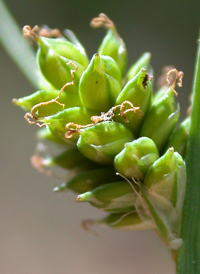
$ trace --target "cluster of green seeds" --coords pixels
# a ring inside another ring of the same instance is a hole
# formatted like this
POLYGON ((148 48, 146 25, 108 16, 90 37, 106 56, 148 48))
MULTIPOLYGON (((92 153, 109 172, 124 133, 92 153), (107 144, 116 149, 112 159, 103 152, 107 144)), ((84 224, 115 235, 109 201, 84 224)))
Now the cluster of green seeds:
POLYGON ((173 250, 177 250, 182 243, 180 236, 182 209, 185 192, 185 179, 186 175, 184 160, 186 153, 187 135, 191 118, 186 118, 175 130, 179 117, 180 109, 175 100, 176 94, 175 85, 181 85, 183 73, 172 68, 167 74, 166 78, 159 90, 153 94, 150 60, 150 53, 145 53, 133 64, 125 75, 127 56, 126 48, 113 23, 105 14, 101 14, 90 23, 94 27, 105 27, 107 32, 99 48, 90 61, 82 45, 72 31, 66 29, 63 36, 58 30, 51 30, 47 28, 36 28, 32 29, 28 26, 24 27, 24 34, 36 42, 38 46, 37 58, 38 64, 44 78, 40 80, 41 89, 33 94, 13 101, 27 112, 25 118, 31 124, 37 124, 41 128, 38 132, 38 138, 58 143, 62 148, 60 155, 44 157, 34 156, 33 161, 38 168, 50 167, 56 165, 71 171, 72 176, 64 183, 53 190, 57 191, 71 190, 78 193, 77 201, 82 202, 88 202, 92 205, 109 213, 105 218, 94 222, 115 228, 136 230, 145 229, 154 229, 169 247, 173 250))

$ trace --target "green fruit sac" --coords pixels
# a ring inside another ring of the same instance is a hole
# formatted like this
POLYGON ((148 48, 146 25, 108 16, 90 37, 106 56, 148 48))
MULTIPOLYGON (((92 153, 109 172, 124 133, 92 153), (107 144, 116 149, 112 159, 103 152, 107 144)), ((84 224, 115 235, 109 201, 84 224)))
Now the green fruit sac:
POLYGON ((146 136, 152 139, 155 143, 161 152, 163 148, 175 127, 178 121, 180 113, 180 110, 179 105, 176 106, 173 89, 169 88, 165 95, 159 99, 153 104, 146 117, 142 126, 141 133, 140 131, 140 136, 146 136))
POLYGON ((148 72, 150 63, 151 55, 149 52, 144 52, 146 53, 143 53, 137 61, 131 66, 126 75, 126 83, 132 79, 141 69, 142 68, 146 69, 148 72))
POLYGON ((127 212, 131 212, 136 209, 135 208, 135 204, 137 197, 136 193, 133 191, 132 187, 128 182, 124 181, 120 181, 118 182, 114 182, 100 186, 91 191, 81 194, 77 197, 77 200, 80 201, 85 202, 89 202, 94 206, 105 211, 115 213, 127 212))
POLYGON ((149 169, 145 177, 144 182, 143 184, 151 190, 156 193, 166 198, 172 202, 174 206, 176 205, 178 193, 179 184, 185 183, 183 182, 178 182, 177 179, 177 173, 180 168, 181 172, 183 167, 184 169, 184 163, 182 158, 176 151, 175 153, 173 148, 169 148, 165 154, 156 161, 155 162, 149 169))
POLYGON ((133 140, 134 138, 133 134, 123 125, 119 123, 115 122, 102 122, 94 125, 90 127, 80 130, 80 136, 78 140, 77 145, 80 151, 87 157, 92 160, 101 164, 112 164, 115 156, 122 150, 125 143, 133 140))
POLYGON ((122 85, 121 80, 122 82, 121 74, 117 64, 111 57, 95 54, 90 62, 87 69, 84 72, 80 80, 79 91, 80 98, 84 106, 90 109, 101 111, 106 111, 113 106, 117 97, 121 90, 122 85))
POLYGON ((158 159, 159 155, 158 149, 157 148, 154 142, 150 139, 146 137, 142 137, 129 143, 126 143, 124 149, 118 154, 116 156, 114 160, 114 166, 117 171, 121 174, 129 178, 135 178, 141 180, 143 180, 146 173, 149 167, 158 159))
POLYGON ((73 169, 77 166, 82 162, 86 160, 85 158, 80 152, 77 148, 73 148, 73 145, 72 148, 68 149, 68 150, 63 152, 56 156, 44 158, 43 163, 43 165, 47 167, 50 166, 54 166, 56 165, 61 167, 65 169, 73 169))
POLYGON ((77 174, 65 183, 57 187, 56 186, 56 191, 71 190, 79 194, 82 193, 90 191, 101 185, 112 182, 117 182, 115 181, 120 180, 120 177, 116 175, 116 173, 113 167, 103 167, 99 166, 98 169, 94 167, 91 170, 82 172, 81 174, 77 174), (106 177, 106 182, 105 180, 106 177))
POLYGON ((78 95, 71 93, 62 92, 61 95, 59 90, 40 90, 28 96, 22 97, 24 98, 19 98, 18 100, 14 99, 14 103, 19 106, 24 110, 30 112, 34 106, 38 105, 33 111, 34 115, 38 118, 52 115, 57 113, 58 112, 63 110, 63 108, 67 108, 77 106, 82 106, 82 105, 78 96, 78 95), (55 101, 52 101, 56 98, 59 98, 55 101), (59 105, 58 102, 62 104, 63 105, 59 105))
POLYGON ((135 107, 140 107, 140 113, 136 112, 137 113, 131 112, 127 113, 126 116, 128 120, 128 124, 124 121, 123 117, 115 117, 115 120, 127 125, 126 126, 136 135, 138 135, 140 130, 141 125, 151 105, 152 98, 153 92, 152 83, 150 78, 145 69, 141 69, 124 87, 118 96, 115 103, 117 105, 121 104, 125 101, 127 101, 131 102, 134 106, 135 107))
POLYGON ((167 85, 164 85, 161 87, 154 93, 153 98, 153 104, 155 102, 165 95, 165 94, 168 90, 169 89, 167 85))
POLYGON ((156 224, 159 229, 157 230, 158 234, 161 234, 167 245, 172 249, 178 249, 182 243, 180 236, 183 204, 185 195, 186 179, 186 171, 183 159, 176 151, 175 153, 173 148, 169 148, 167 152, 154 163, 149 169, 145 177, 143 184, 140 184, 140 189, 143 197, 148 207, 150 213, 156 224))
POLYGON ((39 47, 37 55, 37 58, 40 69, 44 76, 55 88, 60 89, 67 83, 72 81, 71 70, 77 66, 77 70, 74 74, 75 82, 74 84, 67 87, 67 91, 78 94, 78 84, 81 76, 83 72, 86 68, 88 64, 86 57, 71 43, 59 38, 56 39, 40 37, 38 39, 39 47), (75 65, 67 65, 68 62, 71 62, 75 65))
POLYGON ((122 77, 123 76, 126 68, 127 58, 127 52, 125 44, 116 31, 112 29, 109 29, 106 34, 98 50, 98 53, 101 55, 106 55, 111 57, 115 60, 119 67, 121 72, 122 77))
POLYGON ((188 134, 190 126, 190 117, 187 117, 181 122, 177 128, 173 133, 170 138, 165 148, 165 151, 171 147, 174 147, 174 150, 178 152, 184 159, 186 155, 187 142, 188 138, 188 134))
POLYGON ((39 141, 47 141, 56 143, 62 146, 63 145, 65 145, 65 141, 58 136, 59 135, 54 134, 48 130, 47 126, 45 127, 44 127, 38 130, 36 136, 39 141))
POLYGON ((100 113, 94 112, 96 111, 89 110, 83 107, 72 107, 74 108, 69 108, 59 112, 54 115, 46 117, 40 120, 45 123, 46 123, 48 128, 52 133, 57 135, 67 142, 75 144, 79 137, 78 133, 75 133, 72 138, 68 139, 65 138, 66 130, 67 132, 66 125, 66 124, 71 123, 77 124, 84 125, 90 124, 91 122, 90 118, 94 115, 98 115, 100 113))
POLYGON ((106 217, 98 221, 97 220, 97 224, 108 226, 112 228, 123 230, 130 230, 132 231, 137 230, 141 231, 142 230, 148 230, 153 228, 155 227, 143 221, 140 217, 137 212, 133 212, 131 213, 127 214, 122 213, 110 214, 106 217))
MULTIPOLYGON (((44 76, 46 80, 50 82, 56 89, 61 89, 65 84, 70 82, 72 81, 72 77, 70 72, 71 70, 70 66, 73 67, 66 64, 70 61, 69 60, 56 54, 51 50, 44 56, 40 50, 38 52, 38 63, 40 67, 40 69, 44 76)), ((80 66, 78 66, 78 69, 80 73, 77 78, 77 72, 75 76, 75 84, 71 85, 66 88, 67 91, 73 93, 78 94, 78 83, 83 70, 80 71, 80 66)), ((73 64, 77 65, 75 62, 73 64)))
POLYGON ((64 32, 65 37, 67 37, 67 38, 70 42, 74 44, 79 51, 80 52, 81 52, 83 59, 82 61, 84 66, 86 66, 86 68, 89 62, 85 48, 83 46, 76 36, 74 32, 68 29, 65 29, 64 32))

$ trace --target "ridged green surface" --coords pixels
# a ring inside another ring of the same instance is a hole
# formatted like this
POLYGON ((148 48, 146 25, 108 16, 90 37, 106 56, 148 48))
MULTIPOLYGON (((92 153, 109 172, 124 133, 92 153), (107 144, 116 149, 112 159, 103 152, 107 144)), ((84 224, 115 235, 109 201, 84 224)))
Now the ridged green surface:
POLYGON ((177 274, 200 274, 200 170, 199 166, 200 162, 200 42, 199 42, 196 62, 194 79, 193 86, 193 101, 191 115, 191 124, 188 138, 188 142, 186 162, 187 177, 186 194, 183 212, 182 232, 181 235, 184 243, 180 250, 178 254, 177 263, 177 274))

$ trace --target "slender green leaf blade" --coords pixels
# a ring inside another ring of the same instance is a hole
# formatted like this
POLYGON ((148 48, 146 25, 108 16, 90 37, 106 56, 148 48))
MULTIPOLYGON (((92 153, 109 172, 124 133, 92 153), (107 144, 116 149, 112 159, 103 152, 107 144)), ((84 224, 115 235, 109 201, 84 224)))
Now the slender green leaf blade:
POLYGON ((200 273, 200 166, 199 168, 200 162, 200 40, 197 41, 199 42, 198 49, 195 70, 194 80, 193 85, 193 100, 191 114, 191 122, 188 139, 188 143, 186 161, 187 178, 186 195, 185 199, 183 212, 182 231, 181 235, 184 243, 180 250, 178 255, 177 268, 177 274, 195 274, 200 273))

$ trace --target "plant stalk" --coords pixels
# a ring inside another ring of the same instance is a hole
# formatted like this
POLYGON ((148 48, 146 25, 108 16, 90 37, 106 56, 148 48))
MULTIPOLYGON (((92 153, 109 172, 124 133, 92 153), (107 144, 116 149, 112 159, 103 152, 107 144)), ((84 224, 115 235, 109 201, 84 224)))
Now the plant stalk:
MULTIPOLYGON (((177 274, 200 274, 200 40, 198 39, 198 47, 196 61, 192 91, 193 96, 191 114, 191 123, 189 132, 188 141, 186 163, 187 178, 186 191, 186 195, 184 203, 183 213, 182 228, 181 236, 184 242, 178 253, 177 262, 177 274)), ((200 34, 199 35, 199 39, 200 39, 200 34)))

